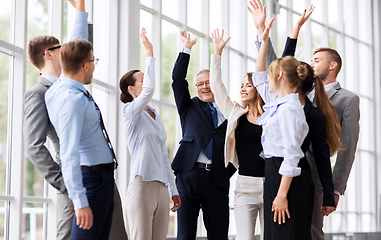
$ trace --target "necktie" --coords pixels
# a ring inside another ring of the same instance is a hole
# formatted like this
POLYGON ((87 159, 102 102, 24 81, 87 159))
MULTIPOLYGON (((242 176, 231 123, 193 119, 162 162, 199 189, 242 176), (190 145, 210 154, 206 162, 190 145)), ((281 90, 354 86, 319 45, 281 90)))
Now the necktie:
MULTIPOLYGON (((217 109, 213 106, 214 105, 210 103, 208 104, 211 111, 213 121, 214 125, 214 128, 217 128, 218 126, 218 122, 217 109)), ((204 152, 206 156, 210 159, 212 158, 213 141, 213 137, 204 148, 204 152)))
POLYGON ((85 96, 91 101, 94 102, 95 107, 98 112, 99 112, 100 116, 100 123, 102 131, 106 140, 107 140, 108 144, 109 147, 113 157, 114 167, 114 169, 117 169, 118 165, 118 164, 114 150, 112 145, 108 134, 105 127, 103 120, 102 115, 98 106, 91 95, 87 90, 85 93, 84 91, 85 96))

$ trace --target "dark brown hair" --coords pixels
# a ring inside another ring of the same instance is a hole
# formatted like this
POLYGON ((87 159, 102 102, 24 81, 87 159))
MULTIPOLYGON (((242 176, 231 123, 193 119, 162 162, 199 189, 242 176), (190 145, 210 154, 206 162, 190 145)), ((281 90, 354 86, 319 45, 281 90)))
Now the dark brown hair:
POLYGON ((319 77, 315 75, 312 67, 308 64, 304 62, 300 62, 307 67, 307 74, 305 79, 300 82, 299 87, 299 92, 303 94, 309 93, 312 89, 315 82, 315 100, 317 108, 321 111, 325 118, 325 134, 327 138, 326 141, 330 149, 330 156, 334 155, 337 150, 342 151, 341 143, 340 139, 341 135, 341 127, 334 107, 327 95, 322 82, 319 77))
POLYGON ((319 52, 327 52, 329 56, 329 59, 327 59, 331 62, 335 62, 337 63, 336 74, 336 78, 341 69, 342 65, 342 60, 339 54, 335 49, 324 47, 321 48, 319 48, 314 51, 314 55, 319 52))
MULTIPOLYGON (((259 116, 263 114, 263 108, 264 102, 256 88, 254 86, 252 78, 253 74, 252 72, 247 72, 249 73, 246 73, 245 77, 247 77, 249 82, 253 87, 255 92, 255 97, 254 102, 257 109, 257 113, 259 116)), ((245 105, 244 107, 246 107, 245 105)))
POLYGON ((121 89, 120 99, 123 103, 127 103, 133 101, 133 98, 131 94, 129 93, 128 88, 130 86, 134 86, 136 81, 136 79, 133 75, 138 72, 140 72, 140 70, 131 70, 122 76, 119 83, 120 91, 121 89))
POLYGON ((74 40, 69 42, 62 45, 60 54, 61 66, 64 72, 67 72, 72 74, 76 74, 81 68, 86 61, 90 60, 91 55, 90 57, 91 52, 93 49, 92 44, 88 41, 84 39, 76 39, 74 40))
POLYGON ((41 69, 45 64, 44 58, 43 54, 47 49, 52 47, 57 44, 60 44, 60 42, 56 37, 47 35, 42 35, 44 36, 38 36, 33 38, 29 41, 28 48, 28 52, 29 58, 32 64, 39 69, 41 69))

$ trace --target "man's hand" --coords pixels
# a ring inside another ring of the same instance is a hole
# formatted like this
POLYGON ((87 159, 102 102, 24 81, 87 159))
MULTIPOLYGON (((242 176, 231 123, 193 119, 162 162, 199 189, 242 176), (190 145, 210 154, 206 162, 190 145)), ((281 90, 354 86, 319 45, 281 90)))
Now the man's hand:
POLYGON ((192 40, 189 33, 187 34, 185 30, 182 30, 180 33, 180 37, 183 43, 184 43, 184 47, 190 49, 195 45, 197 40, 196 38, 192 40))
POLYGON ((76 223, 79 227, 80 228, 88 230, 92 227, 93 223, 93 215, 91 210, 89 206, 83 208, 75 210, 75 214, 77 219, 76 223))
POLYGON ((324 216, 328 216, 330 214, 334 211, 336 210, 336 208, 331 206, 323 206, 322 205, 321 210, 324 216))
POLYGON ((260 0, 252 0, 250 1, 251 9, 248 5, 247 10, 251 13, 253 20, 253 21, 258 33, 258 35, 262 34, 266 27, 265 25, 266 15, 266 6, 262 6, 262 4, 260 0))
POLYGON ((334 194, 336 209, 338 207, 339 199, 340 199, 340 195, 334 194))
POLYGON ((68 0, 74 8, 76 8, 77 11, 80 11, 85 12, 85 0, 68 0))
POLYGON ((173 207, 171 208, 172 212, 176 212, 181 206, 181 199, 179 195, 174 195, 173 197, 172 195, 173 207))
POLYGON ((146 35, 147 31, 146 32, 146 28, 142 28, 140 35, 141 36, 141 40, 145 48, 147 55, 147 57, 153 57, 153 47, 151 43, 148 39, 146 35))
POLYGON ((223 48, 225 47, 227 43, 230 39, 230 37, 225 40, 223 40, 224 32, 223 28, 220 36, 220 34, 218 29, 215 29, 214 32, 211 33, 213 41, 215 48, 215 54, 221 56, 223 48))

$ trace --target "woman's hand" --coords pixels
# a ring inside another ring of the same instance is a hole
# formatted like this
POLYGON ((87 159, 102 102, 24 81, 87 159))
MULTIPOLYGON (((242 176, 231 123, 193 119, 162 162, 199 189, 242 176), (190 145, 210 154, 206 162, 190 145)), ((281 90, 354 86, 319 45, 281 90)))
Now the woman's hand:
POLYGON ((146 50, 147 56, 148 57, 153 57, 153 47, 151 43, 148 39, 146 35, 147 31, 146 32, 146 28, 142 28, 140 35, 141 37, 142 42, 146 50))
POLYGON ((278 222, 279 225, 286 222, 286 214, 288 218, 290 218, 290 214, 288 208, 288 202, 287 197, 285 197, 277 195, 273 201, 272 210, 274 213, 274 222, 278 222))
POLYGON ((262 36, 262 41, 264 42, 268 42, 269 34, 271 28, 272 28, 274 20, 275 20, 275 17, 273 17, 270 21, 266 28, 264 30, 262 36))
POLYGON ((228 39, 224 40, 223 41, 224 31, 222 28, 221 36, 218 29, 215 29, 214 32, 211 33, 212 35, 213 42, 215 47, 215 54, 221 56, 223 48, 225 47, 227 43, 230 39, 230 36, 228 39))
POLYGON ((291 39, 297 39, 299 34, 299 32, 304 23, 308 20, 312 13, 315 8, 315 6, 311 5, 309 9, 307 11, 306 9, 304 10, 302 15, 298 20, 292 33, 290 36, 291 39))
POLYGON ((250 2, 251 8, 248 6, 247 8, 250 13, 252 16, 254 24, 257 30, 258 34, 262 34, 266 27, 265 25, 266 15, 266 6, 262 6, 262 4, 260 0, 251 0, 250 2))
POLYGON ((179 195, 174 195, 173 197, 172 195, 173 207, 171 208, 172 212, 176 212, 181 206, 181 199, 179 195))
POLYGON ((180 37, 183 43, 185 48, 191 49, 193 46, 194 45, 196 44, 197 40, 196 38, 192 40, 189 33, 187 34, 185 30, 182 30, 180 33, 180 37))

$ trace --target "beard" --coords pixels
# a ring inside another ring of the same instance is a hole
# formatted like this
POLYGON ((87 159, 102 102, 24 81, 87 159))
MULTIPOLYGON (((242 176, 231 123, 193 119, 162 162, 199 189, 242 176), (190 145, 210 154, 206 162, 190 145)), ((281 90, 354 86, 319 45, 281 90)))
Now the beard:
POLYGON ((328 75, 328 69, 327 69, 323 72, 315 74, 321 79, 319 80, 324 81, 328 75))

